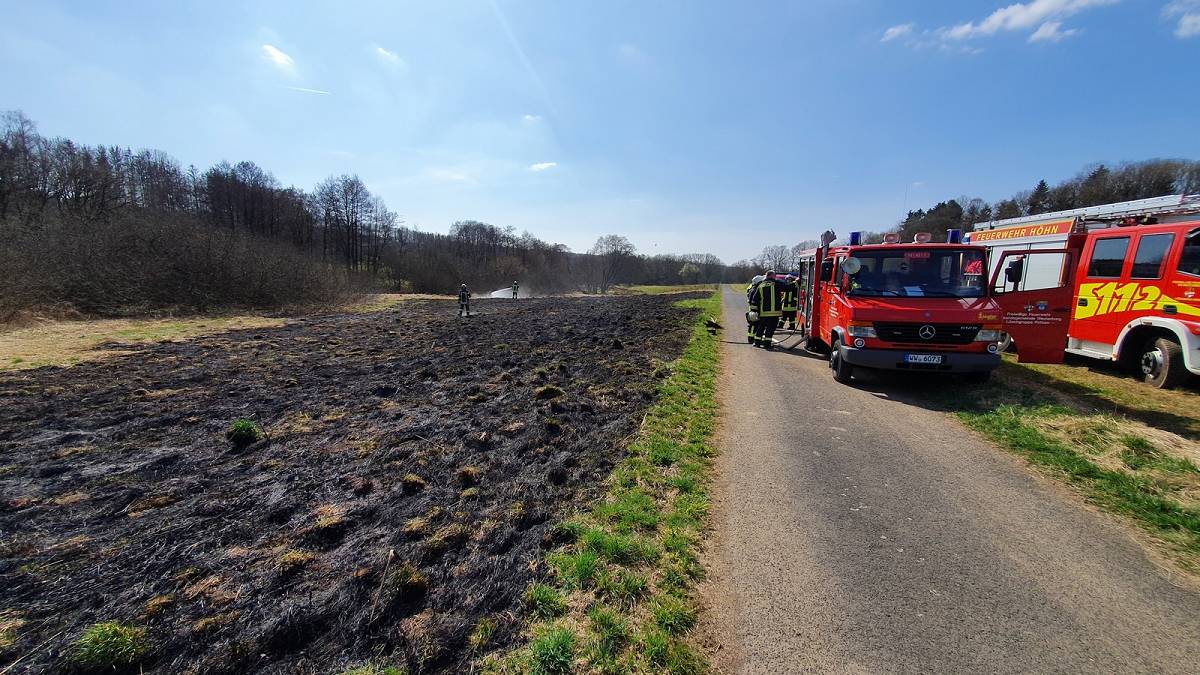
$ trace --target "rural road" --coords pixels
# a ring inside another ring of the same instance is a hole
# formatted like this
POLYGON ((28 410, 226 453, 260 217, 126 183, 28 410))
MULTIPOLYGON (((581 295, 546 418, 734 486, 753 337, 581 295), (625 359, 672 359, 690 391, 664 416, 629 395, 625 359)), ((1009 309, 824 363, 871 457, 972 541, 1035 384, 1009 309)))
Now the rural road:
POLYGON ((986 443, 946 415, 903 401, 903 379, 869 380, 848 387, 834 382, 824 360, 778 351, 767 353, 744 344, 744 295, 725 288, 721 449, 714 495, 713 539, 706 562, 713 571, 703 590, 706 611, 700 639, 717 652, 715 665, 727 673, 850 672, 1200 672, 1200 592, 1171 583, 1122 525, 1109 516, 1090 511, 1064 489, 1030 472, 1019 460, 986 443))

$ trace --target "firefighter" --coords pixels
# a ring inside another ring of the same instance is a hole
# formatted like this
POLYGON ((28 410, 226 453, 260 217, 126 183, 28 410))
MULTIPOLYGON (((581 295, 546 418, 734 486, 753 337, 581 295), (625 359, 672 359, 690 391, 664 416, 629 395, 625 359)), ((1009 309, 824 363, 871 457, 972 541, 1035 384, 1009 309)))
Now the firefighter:
POLYGON ((750 318, 757 315, 751 313, 755 311, 751 299, 754 288, 765 279, 765 275, 756 275, 747 286, 746 291, 748 306, 746 314, 747 328, 747 340, 749 344, 755 344, 755 335, 756 321, 750 318))
POLYGON ((782 289, 781 308, 782 314, 780 322, 787 322, 788 329, 793 331, 796 330, 796 322, 799 305, 799 287, 797 281, 797 277, 793 274, 787 274, 782 284, 782 289))
POLYGON ((755 328, 755 346, 769 350, 773 349, 773 336, 782 313, 781 304, 782 285, 776 279, 774 270, 768 270, 764 280, 753 288, 751 294, 751 310, 757 312, 758 318, 755 328))
POLYGON ((470 316, 470 311, 469 306, 471 294, 466 284, 462 283, 458 294, 459 310, 459 316, 470 316))
POLYGON ((518 299, 519 285, 515 279, 512 283, 512 299, 518 299))

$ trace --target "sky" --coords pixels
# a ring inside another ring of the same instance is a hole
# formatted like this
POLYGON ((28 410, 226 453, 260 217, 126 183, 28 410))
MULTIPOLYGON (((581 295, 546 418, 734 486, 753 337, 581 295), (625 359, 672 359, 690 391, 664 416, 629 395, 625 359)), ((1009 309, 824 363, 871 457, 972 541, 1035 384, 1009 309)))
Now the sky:
POLYGON ((602 234, 625 234, 642 253, 714 253, 728 262, 753 256, 768 244, 793 244, 824 231, 881 230, 898 222, 906 211, 963 195, 1001 200, 1045 177, 1053 184, 1091 164, 1168 157, 1200 159, 1200 0, 1033 0, 1022 3, 957 0, 818 0, 750 3, 656 0, 459 0, 187 2, 0 0, 0 110, 22 110, 49 137, 167 151, 186 166, 252 160, 284 184, 309 189, 328 175, 356 174, 411 227, 444 233, 455 220, 484 220, 584 251, 602 234))

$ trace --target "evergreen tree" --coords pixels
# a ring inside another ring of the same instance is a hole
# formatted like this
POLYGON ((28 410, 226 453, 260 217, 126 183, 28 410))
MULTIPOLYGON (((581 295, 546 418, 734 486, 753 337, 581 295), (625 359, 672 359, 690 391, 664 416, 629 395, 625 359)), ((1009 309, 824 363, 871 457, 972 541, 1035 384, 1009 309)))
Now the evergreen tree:
POLYGON ((1050 189, 1046 181, 1043 178, 1037 185, 1030 195, 1027 202, 1027 210, 1028 214, 1033 215, 1044 213, 1050 210, 1050 189))

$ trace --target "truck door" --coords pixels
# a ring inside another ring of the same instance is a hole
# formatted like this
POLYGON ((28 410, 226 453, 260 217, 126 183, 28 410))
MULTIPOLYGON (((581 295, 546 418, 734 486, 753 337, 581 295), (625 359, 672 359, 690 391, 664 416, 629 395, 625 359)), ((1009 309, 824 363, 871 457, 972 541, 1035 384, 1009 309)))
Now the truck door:
POLYGON ((1006 251, 1001 255, 994 268, 991 286, 993 298, 1001 308, 1004 328, 1017 344, 1020 363, 1062 363, 1064 359, 1074 291, 1071 272, 1074 261, 1074 254, 1066 249, 1045 249, 1047 250, 1006 251), (1027 288, 1024 283, 1028 269, 1046 269, 1047 264, 1054 264, 1060 269, 1056 283, 1043 282, 1044 288, 1027 288), (1043 259, 1038 256, 1054 256, 1043 259))

